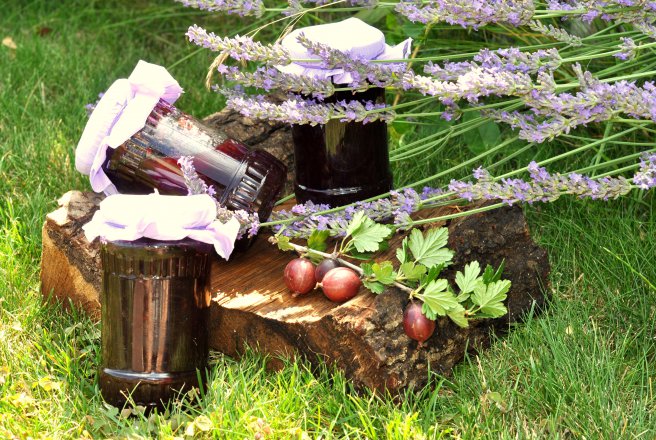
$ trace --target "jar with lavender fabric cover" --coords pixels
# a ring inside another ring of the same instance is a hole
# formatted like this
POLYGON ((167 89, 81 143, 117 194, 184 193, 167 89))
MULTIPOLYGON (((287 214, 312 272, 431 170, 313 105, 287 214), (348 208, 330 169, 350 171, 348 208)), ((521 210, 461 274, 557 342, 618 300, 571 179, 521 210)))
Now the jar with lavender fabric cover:
POLYGON ((129 78, 117 80, 104 94, 92 113, 76 150, 76 169, 90 176, 91 185, 96 192, 134 194, 149 194, 155 189, 161 194, 186 195, 188 190, 178 159, 190 156, 198 174, 212 190, 220 203, 230 209, 257 212, 262 222, 267 219, 286 179, 286 166, 268 152, 260 150, 251 151, 248 147, 175 108, 173 104, 183 91, 163 67, 140 61, 129 78))
MULTIPOLYGON (((387 127, 385 122, 379 120, 372 122, 345 122, 334 119, 323 125, 292 125, 291 129, 295 151, 295 193, 298 203, 309 201, 337 206, 365 199, 389 191, 392 186, 392 176, 389 165, 387 127)), ((383 32, 355 18, 351 18, 340 22, 303 28, 293 31, 283 39, 281 44, 287 49, 293 59, 316 59, 320 58, 298 41, 300 33, 312 43, 319 43, 340 51, 349 53, 365 60, 406 58, 409 50, 410 39, 394 47, 387 46, 383 32)), ((334 69, 322 68, 320 63, 307 61, 277 67, 283 72, 331 80, 336 87, 347 87, 354 77, 352 73, 340 68, 334 69)), ((371 87, 363 91, 337 91, 322 102, 329 103, 358 100, 368 108, 385 103, 385 90, 381 87, 371 87)))
POLYGON ((112 195, 101 202, 100 209, 83 229, 89 241, 101 236, 102 285, 101 292, 101 364, 99 368, 99 382, 102 395, 108 403, 120 407, 129 402, 149 408, 161 408, 181 392, 205 385, 208 356, 208 316, 211 297, 209 279, 213 248, 225 259, 230 255, 240 224, 235 220, 223 224, 216 220, 216 205, 209 195, 182 197, 153 195, 112 195))

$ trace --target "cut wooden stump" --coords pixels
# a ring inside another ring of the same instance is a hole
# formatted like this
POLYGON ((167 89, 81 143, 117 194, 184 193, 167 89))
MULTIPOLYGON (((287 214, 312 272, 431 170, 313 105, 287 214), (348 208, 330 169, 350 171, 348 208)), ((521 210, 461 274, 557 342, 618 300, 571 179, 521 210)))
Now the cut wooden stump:
MULTIPOLYGON (((507 304, 510 314, 500 319, 475 321, 466 329, 457 328, 449 319, 438 319, 436 333, 420 348, 402 332, 402 315, 408 295, 392 287, 379 296, 363 290, 355 298, 343 304, 332 303, 318 291, 293 299, 282 279, 283 268, 295 255, 280 252, 263 237, 259 238, 248 252, 234 255, 229 262, 216 260, 212 267, 211 279, 214 300, 211 309, 210 347, 232 356, 237 356, 250 346, 270 355, 274 367, 279 355, 301 355, 314 362, 320 359, 339 368, 359 387, 394 391, 422 385, 426 382, 429 369, 446 375, 468 352, 488 345, 492 331, 504 331, 535 306, 542 307, 549 270, 547 253, 532 241, 521 208, 501 208, 448 222, 450 247, 456 253, 454 264, 446 274, 449 279, 468 262, 475 259, 483 265, 505 263, 504 277, 513 281, 507 304)), ((97 195, 72 191, 60 199, 61 208, 48 215, 43 229, 42 292, 58 298, 69 298, 94 316, 98 316, 98 295, 101 274, 97 246, 87 243, 80 228, 92 215, 100 199, 97 195)), ((431 212, 420 212, 421 217, 452 213, 453 207, 431 212)), ((386 254, 395 252, 393 245, 386 254)))

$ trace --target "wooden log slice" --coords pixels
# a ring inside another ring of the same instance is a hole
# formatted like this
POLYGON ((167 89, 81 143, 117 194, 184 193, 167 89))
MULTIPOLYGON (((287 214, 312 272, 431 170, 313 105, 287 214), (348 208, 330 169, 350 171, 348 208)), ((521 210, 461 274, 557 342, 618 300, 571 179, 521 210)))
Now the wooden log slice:
MULTIPOLYGON (((271 355, 273 366, 279 355, 302 355, 314 363, 320 359, 339 368, 359 387, 395 391, 425 384, 429 369, 447 374, 468 350, 480 349, 489 343, 491 331, 504 331, 535 305, 540 306, 544 303, 544 288, 548 282, 549 266, 546 252, 532 241, 521 208, 514 207, 495 210, 452 221, 447 225, 450 233, 449 246, 456 254, 454 264, 447 274, 450 278, 469 261, 476 259, 483 265, 505 263, 504 277, 513 282, 508 298, 509 315, 501 319, 474 321, 467 330, 459 328, 447 319, 438 319, 436 332, 421 349, 403 333, 402 316, 408 296, 397 289, 390 289, 377 296, 363 289, 355 298, 343 304, 332 303, 318 291, 294 299, 287 290, 282 277, 284 267, 295 255, 278 251, 261 236, 247 252, 236 254, 227 262, 216 260, 212 265, 211 280, 214 300, 211 307, 210 342, 212 348, 232 356, 239 356, 248 345, 271 355)), ((42 292, 55 298, 72 300, 94 316, 98 317, 101 276, 97 247, 86 242, 81 229, 97 208, 100 196, 72 191, 60 199, 60 208, 47 216, 43 231, 42 292)), ((418 213, 423 217, 452 213, 454 208, 418 213)), ((403 237, 397 236, 388 251, 379 258, 388 258, 403 237)))

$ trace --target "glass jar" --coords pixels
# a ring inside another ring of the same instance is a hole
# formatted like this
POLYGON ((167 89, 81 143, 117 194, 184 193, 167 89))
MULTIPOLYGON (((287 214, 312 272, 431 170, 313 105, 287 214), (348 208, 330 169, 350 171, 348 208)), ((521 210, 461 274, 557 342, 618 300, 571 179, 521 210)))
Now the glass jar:
POLYGON ((129 395, 136 404, 150 408, 161 407, 181 390, 186 391, 204 384, 208 357, 208 317, 210 301, 209 279, 212 245, 186 239, 175 241, 160 241, 143 238, 134 241, 119 241, 102 243, 101 251, 103 273, 101 296, 101 323, 102 361, 99 374, 101 393, 108 403, 120 407, 125 404, 129 395))
MULTIPOLYGON (((337 206, 348 204, 387 192, 392 188, 392 176, 389 165, 387 124, 381 120, 364 124, 360 122, 342 122, 338 120, 332 120, 324 125, 293 125, 292 130, 295 152, 295 193, 298 203, 309 201, 337 206)), ((372 88, 362 92, 339 91, 325 100, 326 103, 347 100, 371 101, 375 103, 385 103, 385 92, 383 88, 372 88)))
POLYGON ((188 191, 178 160, 181 156, 192 156, 194 166, 200 177, 216 191, 216 197, 220 203, 231 209, 241 209, 258 213, 261 221, 266 221, 283 186, 286 178, 286 166, 266 151, 258 150, 251 151, 248 147, 186 114, 161 99, 148 117, 145 126, 116 149, 107 148, 107 156, 102 168, 120 193, 135 194, 147 194, 156 189, 163 195, 186 195, 188 191))

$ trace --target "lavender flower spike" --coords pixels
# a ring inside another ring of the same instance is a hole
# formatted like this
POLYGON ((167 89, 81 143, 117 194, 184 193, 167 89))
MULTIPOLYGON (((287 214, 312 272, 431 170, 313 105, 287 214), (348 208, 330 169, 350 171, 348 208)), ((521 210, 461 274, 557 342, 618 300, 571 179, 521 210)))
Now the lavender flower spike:
POLYGON ((227 66, 222 64, 217 69, 226 79, 239 82, 242 86, 248 86, 257 87, 267 91, 277 89, 295 92, 322 98, 334 94, 334 85, 330 80, 310 77, 305 75, 297 75, 288 73, 284 73, 274 68, 259 67, 255 72, 243 72, 234 66, 227 66))
POLYGON ((245 116, 257 119, 265 119, 296 124, 308 124, 312 125, 325 124, 332 119, 339 119, 343 121, 351 121, 367 123, 379 120, 390 122, 394 117, 394 113, 385 109, 385 104, 378 104, 371 102, 363 103, 359 101, 340 101, 336 103, 327 104, 319 103, 313 100, 293 95, 278 105, 266 100, 264 96, 250 96, 237 89, 232 90, 220 89, 218 91, 226 96, 227 100, 226 106, 241 113, 245 116))
POLYGON ((242 16, 253 16, 260 17, 264 11, 264 5, 262 0, 174 0, 177 2, 181 3, 185 6, 213 12, 220 11, 229 14, 236 14, 242 16))
POLYGON ((623 177, 594 179, 575 173, 564 175, 559 173, 551 174, 544 168, 538 166, 536 162, 531 162, 528 167, 531 180, 513 179, 506 178, 496 182, 487 171, 481 168, 475 170, 474 175, 476 183, 452 180, 449 186, 449 190, 455 192, 458 196, 470 201, 479 200, 499 200, 510 205, 523 202, 529 203, 554 201, 564 194, 576 195, 581 198, 601 199, 605 200, 614 199, 631 191, 631 185, 628 180, 623 177))
POLYGON ((645 155, 641 161, 639 171, 633 176, 633 183, 643 190, 647 190, 656 187, 656 154, 653 153, 649 155, 645 155))
POLYGON ((509 24, 515 26, 526 24, 534 16, 535 6, 532 0, 494 0, 490 1, 470 0, 430 0, 424 3, 419 0, 403 0, 397 4, 396 11, 411 21, 424 23, 445 22, 455 25, 477 29, 490 23, 509 24))
POLYGON ((246 36, 237 36, 233 38, 222 38, 196 25, 191 25, 185 35, 189 40, 199 46, 209 49, 213 51, 226 53, 232 58, 239 61, 261 61, 284 65, 291 63, 290 57, 286 50, 281 46, 277 44, 271 45, 264 45, 246 36))

